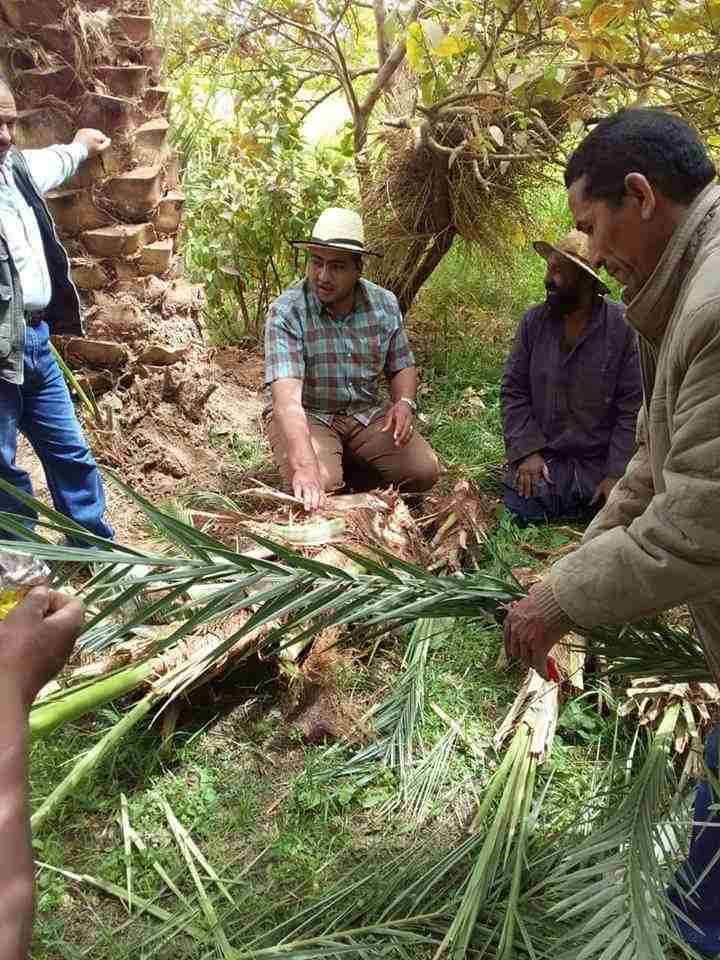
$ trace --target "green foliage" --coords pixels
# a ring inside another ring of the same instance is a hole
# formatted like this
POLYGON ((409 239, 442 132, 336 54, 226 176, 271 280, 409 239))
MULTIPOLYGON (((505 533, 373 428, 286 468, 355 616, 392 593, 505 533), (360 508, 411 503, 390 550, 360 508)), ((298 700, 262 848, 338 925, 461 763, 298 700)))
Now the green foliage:
POLYGON ((305 150, 299 138, 286 139, 284 144, 263 140, 263 154, 250 158, 241 154, 233 142, 234 132, 228 125, 212 147, 199 147, 190 157, 183 186, 187 194, 185 260, 193 280, 205 283, 208 301, 208 320, 215 342, 233 343, 245 337, 260 338, 269 303, 288 285, 303 273, 303 254, 298 262, 289 240, 311 236, 312 226, 324 207, 352 202, 346 195, 347 172, 344 157, 328 149, 305 150))
POLYGON ((319 213, 326 207, 354 202, 352 169, 347 156, 337 148, 308 145, 301 134, 305 110, 297 96, 298 75, 272 43, 262 47, 262 65, 259 50, 250 40, 238 41, 233 25, 236 12, 231 4, 225 17, 213 17, 188 1, 165 5, 160 27, 169 49, 166 66, 173 89, 173 138, 185 159, 183 190, 186 195, 183 251, 190 278, 205 284, 208 301, 207 318, 214 341, 226 344, 261 336, 269 303, 303 271, 303 262, 298 263, 288 240, 309 236, 319 213))

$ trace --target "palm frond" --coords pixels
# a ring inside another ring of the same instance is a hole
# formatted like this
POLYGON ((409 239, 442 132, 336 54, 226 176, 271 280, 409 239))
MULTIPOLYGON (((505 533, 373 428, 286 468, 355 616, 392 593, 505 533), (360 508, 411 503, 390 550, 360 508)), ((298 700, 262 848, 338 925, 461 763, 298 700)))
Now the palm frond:
POLYGON ((667 710, 650 746, 647 756, 631 787, 618 806, 613 806, 604 822, 597 823, 591 832, 564 855, 549 876, 543 893, 552 904, 549 913, 568 928, 570 938, 566 955, 582 960, 597 960, 612 957, 664 960, 669 943, 693 956, 678 934, 672 919, 676 912, 665 893, 673 867, 679 863, 682 853, 678 839, 687 832, 679 822, 676 829, 668 829, 668 818, 672 816, 676 796, 673 769, 668 759, 672 749, 672 734, 681 705, 676 703, 667 710))

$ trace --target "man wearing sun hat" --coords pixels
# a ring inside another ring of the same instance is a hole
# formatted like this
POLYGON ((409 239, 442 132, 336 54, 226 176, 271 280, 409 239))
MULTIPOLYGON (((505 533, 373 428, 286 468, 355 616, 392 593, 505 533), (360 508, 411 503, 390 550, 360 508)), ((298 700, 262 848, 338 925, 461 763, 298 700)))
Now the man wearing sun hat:
POLYGON ((309 239, 292 241, 294 246, 309 251, 305 278, 284 291, 270 307, 265 330, 265 413, 274 459, 289 489, 303 501, 307 510, 318 509, 327 493, 344 487, 343 460, 348 458, 367 470, 365 486, 393 485, 408 493, 420 493, 435 485, 439 472, 437 457, 416 429, 417 372, 396 296, 362 277, 363 256, 380 256, 365 246, 362 220, 356 211, 328 207, 319 218, 309 239), (390 402, 383 400, 379 388, 383 376, 389 384, 390 402))
POLYGON ((524 316, 502 378, 501 397, 507 460, 504 488, 506 506, 521 523, 543 522, 546 518, 579 518, 599 508, 624 470, 635 449, 635 423, 643 395, 635 333, 624 323, 624 306, 604 298, 607 290, 587 260, 587 237, 575 229, 555 244, 537 241, 533 247, 547 262, 545 303, 530 309, 524 316))

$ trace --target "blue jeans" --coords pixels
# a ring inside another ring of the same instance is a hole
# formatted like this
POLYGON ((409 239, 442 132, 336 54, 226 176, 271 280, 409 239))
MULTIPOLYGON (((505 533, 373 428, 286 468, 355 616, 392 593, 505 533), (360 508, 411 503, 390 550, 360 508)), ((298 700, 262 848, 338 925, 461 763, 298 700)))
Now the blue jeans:
MULTIPOLYGON (((19 430, 27 437, 42 464, 55 508, 97 536, 112 539, 115 531, 103 520, 105 501, 103 486, 99 471, 82 433, 68 389, 58 365, 49 348, 49 328, 42 320, 36 327, 28 326, 24 356, 24 383, 20 386, 0 380, 0 476, 27 494, 33 495, 30 475, 16 466, 17 435, 19 430)), ((37 514, 10 495, 0 490, 0 511, 28 516, 28 527, 32 530, 37 514)), ((15 539, 11 534, 0 531, 0 538, 15 539)), ((71 538, 72 543, 83 545, 83 540, 71 538)))
MULTIPOLYGON (((710 809, 711 805, 716 805, 719 799, 708 780, 698 783, 696 791, 691 842, 686 863, 676 874, 676 885, 669 890, 670 900, 681 910, 690 923, 682 919, 676 920, 681 935, 685 941, 699 952, 709 957, 720 957, 720 818, 718 811, 710 809)), ((718 777, 718 764, 720 745, 720 727, 716 727, 707 738, 705 749, 705 764, 714 776, 718 777)))

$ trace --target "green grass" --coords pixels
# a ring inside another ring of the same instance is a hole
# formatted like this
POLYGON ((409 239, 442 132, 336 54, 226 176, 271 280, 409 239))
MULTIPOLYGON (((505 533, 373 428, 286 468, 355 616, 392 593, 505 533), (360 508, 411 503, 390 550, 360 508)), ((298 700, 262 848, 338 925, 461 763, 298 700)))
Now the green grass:
MULTIPOLYGON (((159 725, 141 730, 101 766, 40 837, 36 853, 44 862, 125 885, 126 863, 119 820, 120 794, 127 795, 130 821, 151 853, 132 856, 135 893, 172 910, 178 907, 153 868, 153 856, 191 900, 197 895, 160 805, 165 800, 211 862, 228 879, 261 854, 261 859, 233 890, 243 897, 241 915, 269 927, 308 899, 316 897, 358 865, 381 866, 415 843, 431 839, 438 856, 456 843, 499 759, 491 740, 518 689, 520 672, 497 666, 502 632, 494 622, 469 623, 431 641, 425 679, 427 701, 459 724, 462 732, 422 828, 400 807, 387 815, 386 806, 398 794, 398 774, 378 764, 366 778, 341 777, 324 784, 315 775, 327 763, 326 746, 307 746, 282 720, 282 692, 270 675, 248 680, 238 674, 212 687, 185 709, 170 748, 162 751, 159 725)), ((456 475, 470 475, 486 490, 497 490, 503 456, 498 390, 503 362, 521 313, 543 297, 544 262, 528 247, 504 263, 490 263, 457 245, 423 292, 413 312, 412 325, 424 371, 423 406, 432 443, 456 475)), ((102 960, 143 956, 138 941, 159 928, 155 920, 140 920, 121 930, 128 914, 118 901, 44 870, 38 880, 38 913, 33 959, 88 956, 102 960)), ((551 757, 539 770, 537 793, 548 790, 540 827, 550 832, 572 824, 615 749, 615 720, 598 712, 590 694, 565 705, 551 757)), ((37 807, 76 756, 92 747, 117 716, 109 707, 90 720, 67 727, 32 746, 32 804, 37 807)), ((484 559, 492 573, 541 562, 527 548, 551 550, 568 542, 568 531, 551 526, 522 529, 503 514, 484 559)), ((381 643, 371 661, 353 661, 338 674, 339 694, 369 705, 385 697, 399 670, 403 643, 397 639, 381 643)), ((232 437, 229 453, 247 472, 262 472, 269 453, 261 440, 232 437)), ((562 218, 560 193, 549 192, 535 213, 547 226, 538 235, 553 237, 562 218)), ((426 752, 448 734, 448 725, 429 705, 420 733, 426 752)), ((174 941, 152 956, 179 958, 197 955, 185 940, 174 941)), ((622 726, 619 740, 624 746, 629 733, 622 726)))

